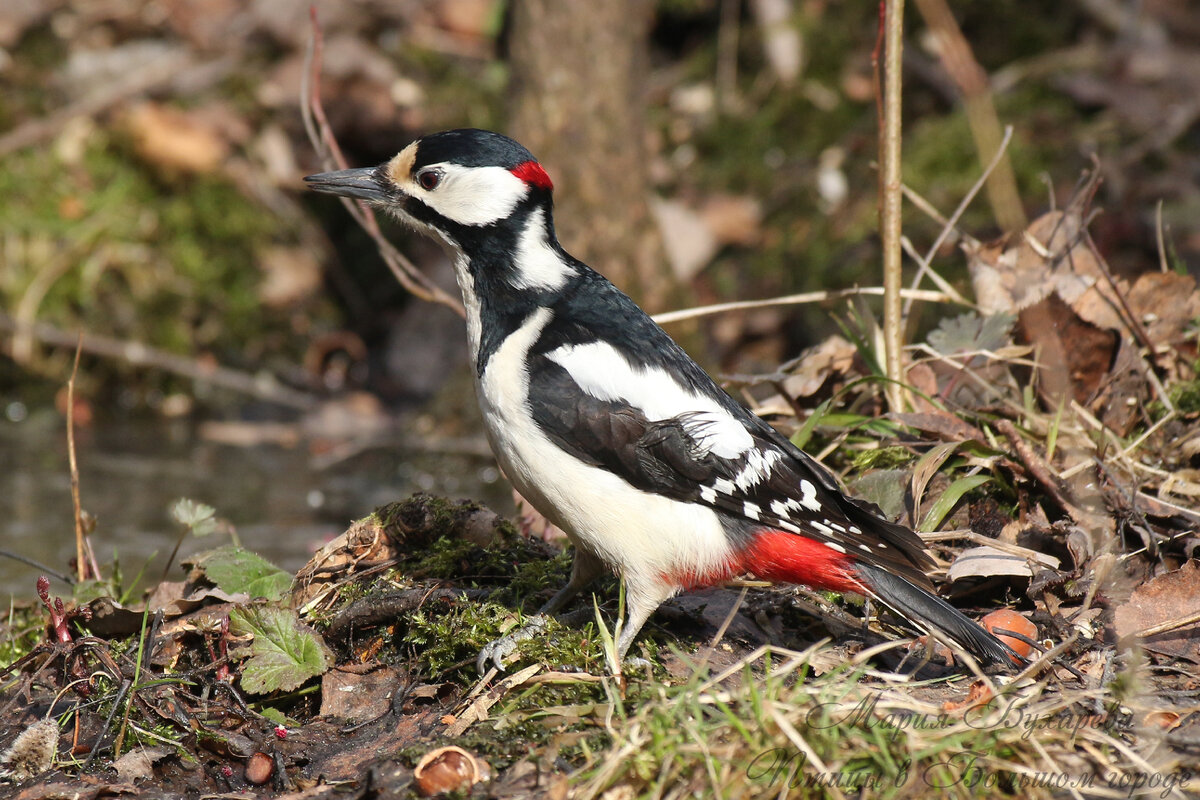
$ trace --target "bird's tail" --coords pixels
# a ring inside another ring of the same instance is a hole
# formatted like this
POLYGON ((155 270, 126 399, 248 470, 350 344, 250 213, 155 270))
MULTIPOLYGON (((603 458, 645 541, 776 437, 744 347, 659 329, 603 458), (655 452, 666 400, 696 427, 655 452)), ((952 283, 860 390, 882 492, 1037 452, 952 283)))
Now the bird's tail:
POLYGON ((925 632, 936 631, 959 645, 983 664, 999 664, 1010 669, 1026 662, 995 636, 942 599, 898 576, 864 562, 858 562, 853 568, 862 584, 877 599, 898 613, 910 624, 925 632))

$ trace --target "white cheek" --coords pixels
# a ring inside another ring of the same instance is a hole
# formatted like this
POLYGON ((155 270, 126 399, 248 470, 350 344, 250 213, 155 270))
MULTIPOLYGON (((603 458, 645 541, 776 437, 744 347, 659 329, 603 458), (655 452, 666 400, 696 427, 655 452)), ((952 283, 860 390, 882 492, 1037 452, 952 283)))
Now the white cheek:
POLYGON ((441 166, 443 176, 439 186, 432 191, 416 190, 411 191, 434 211, 452 221, 469 226, 485 226, 507 217, 528 194, 529 189, 525 182, 503 167, 462 167, 451 163, 441 166))

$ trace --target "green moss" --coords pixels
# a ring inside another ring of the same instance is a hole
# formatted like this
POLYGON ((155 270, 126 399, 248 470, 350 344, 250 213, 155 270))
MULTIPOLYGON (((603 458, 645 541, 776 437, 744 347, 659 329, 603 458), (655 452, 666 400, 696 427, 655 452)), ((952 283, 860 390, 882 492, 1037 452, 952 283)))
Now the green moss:
POLYGON ((891 446, 868 449, 857 452, 851 460, 852 469, 855 473, 875 469, 893 469, 905 466, 914 460, 915 456, 908 448, 901 446, 891 446))
POLYGON ((46 614, 44 609, 41 605, 17 607, 11 603, 3 623, 4 634, 0 639, 0 668, 10 665, 26 655, 45 638, 46 614))
MULTIPOLYGON (((964 110, 960 107, 946 114, 920 116, 905 126, 903 169, 905 182, 945 213, 956 206, 978 179, 983 169, 964 110)), ((1046 191, 1043 175, 1061 173, 1063 168, 1062 138, 1051 134, 1067 127, 1074 112, 1061 96, 1036 86, 1023 86, 994 99, 1002 122, 1014 123, 1014 134, 1007 152, 1015 175, 1019 196, 1028 203, 1039 204, 1046 191)), ((984 230, 995 223, 985 196, 974 202, 962 219, 966 228, 984 230)), ((906 219, 934 231, 938 225, 915 211, 906 219)), ((1078 167, 1086 165, 1081 157, 1078 167)))
POLYGON ((405 630, 400 637, 401 644, 411 649, 418 663, 426 673, 444 680, 456 678, 470 680, 475 670, 475 658, 483 647, 500 636, 512 613, 509 609, 494 603, 476 603, 465 601, 435 612, 420 609, 404 619, 405 630))
POLYGON ((1194 380, 1173 385, 1169 391, 1170 398, 1177 411, 1183 414, 1193 414, 1200 413, 1200 380, 1194 380))
MULTIPOLYGON (((263 308, 257 293, 261 274, 256 255, 263 247, 297 241, 294 232, 243 194, 223 176, 169 177, 140 162, 120 140, 95 131, 79 164, 59 163, 52 148, 30 148, 8 156, 0 176, 0 224, 18 257, 10 259, 0 278, 0 305, 10 308, 34 301, 38 319, 68 330, 81 329, 187 355, 209 352, 225 363, 240 364, 263 356, 249 348, 269 340, 291 360, 298 361, 304 342, 287 342, 289 313, 263 308)), ((160 389, 173 389, 176 379, 134 368, 121 360, 109 360, 87 369, 89 379, 120 378, 124 387, 151 384, 160 389)), ((311 311, 319 320, 323 301, 315 300, 311 311)))

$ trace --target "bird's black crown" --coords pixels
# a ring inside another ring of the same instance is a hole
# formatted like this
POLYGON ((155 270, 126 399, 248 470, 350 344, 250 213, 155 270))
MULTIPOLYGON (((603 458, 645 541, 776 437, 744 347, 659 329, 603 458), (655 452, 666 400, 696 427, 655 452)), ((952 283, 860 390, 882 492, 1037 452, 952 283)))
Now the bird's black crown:
POLYGON ((477 129, 456 129, 432 134, 421 139, 417 151, 415 169, 431 164, 447 162, 469 167, 499 166, 508 169, 512 169, 523 163, 537 160, 524 146, 505 136, 494 132, 477 129))

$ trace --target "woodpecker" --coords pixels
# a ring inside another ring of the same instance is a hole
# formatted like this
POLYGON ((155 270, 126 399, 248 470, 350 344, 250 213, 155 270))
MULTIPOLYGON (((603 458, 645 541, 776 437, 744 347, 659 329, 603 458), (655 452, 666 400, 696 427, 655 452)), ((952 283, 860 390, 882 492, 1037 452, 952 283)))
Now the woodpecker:
POLYGON ((457 280, 462 293, 477 394, 489 443, 505 474, 525 499, 568 534, 575 550, 571 579, 524 628, 485 647, 477 662, 482 673, 490 662, 502 671, 504 658, 605 570, 615 571, 624 583, 627 613, 616 648, 621 659, 658 605, 678 593, 749 573, 764 579, 863 595, 887 605, 918 629, 952 640, 982 662, 1012 667, 1019 660, 1003 643, 935 594, 927 572, 934 563, 913 531, 886 519, 876 506, 844 494, 829 472, 756 415, 736 402, 624 293, 561 247, 554 233, 551 178, 526 148, 500 133, 461 128, 415 140, 384 165, 310 175, 304 180, 316 191, 360 199, 445 242, 454 255, 457 280))

